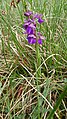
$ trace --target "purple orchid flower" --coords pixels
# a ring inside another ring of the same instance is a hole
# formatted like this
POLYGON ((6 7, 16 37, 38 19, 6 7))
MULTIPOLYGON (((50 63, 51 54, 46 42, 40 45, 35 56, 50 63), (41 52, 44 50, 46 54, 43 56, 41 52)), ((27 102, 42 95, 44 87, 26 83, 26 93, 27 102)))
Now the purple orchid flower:
POLYGON ((24 15, 28 17, 28 19, 25 21, 23 26, 26 32, 24 33, 27 34, 27 39, 29 44, 35 44, 36 42, 38 42, 38 44, 42 44, 42 40, 45 39, 44 36, 42 36, 42 34, 39 32, 38 33, 36 32, 36 19, 38 19, 38 21, 40 24, 43 23, 45 21, 42 19, 42 14, 35 14, 33 15, 33 12, 30 11, 25 12, 24 15), (37 33, 37 34, 36 33, 37 33))

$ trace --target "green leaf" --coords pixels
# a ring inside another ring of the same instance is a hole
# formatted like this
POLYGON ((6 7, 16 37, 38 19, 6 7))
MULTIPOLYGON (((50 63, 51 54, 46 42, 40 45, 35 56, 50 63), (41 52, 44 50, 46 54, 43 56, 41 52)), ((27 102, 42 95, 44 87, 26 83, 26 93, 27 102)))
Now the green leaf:
POLYGON ((55 112, 59 106, 62 100, 66 94, 67 92, 67 84, 64 88, 64 90, 60 95, 53 109, 53 111, 52 109, 47 119, 51 119, 53 116, 55 112))

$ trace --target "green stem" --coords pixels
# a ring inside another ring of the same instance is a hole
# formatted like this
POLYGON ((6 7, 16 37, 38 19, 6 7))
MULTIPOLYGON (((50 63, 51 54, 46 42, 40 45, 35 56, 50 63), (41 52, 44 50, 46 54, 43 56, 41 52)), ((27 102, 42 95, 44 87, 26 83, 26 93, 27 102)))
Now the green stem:
MULTIPOLYGON (((41 63, 41 60, 39 48, 39 44, 37 42, 36 44, 36 60, 37 58, 36 70, 37 70, 41 63)), ((36 75, 37 87, 38 93, 40 91, 39 87, 39 83, 37 82, 39 82, 39 78, 41 75, 41 69, 40 67, 38 71, 36 71, 36 75)), ((40 119, 40 103, 39 105, 40 102, 39 97, 39 93, 38 95, 38 119, 40 119)))
MULTIPOLYGON (((39 48, 39 44, 36 44, 36 52, 37 64, 37 69, 41 64, 41 58, 39 48)), ((41 66, 37 72, 39 78, 41 75, 41 66)))

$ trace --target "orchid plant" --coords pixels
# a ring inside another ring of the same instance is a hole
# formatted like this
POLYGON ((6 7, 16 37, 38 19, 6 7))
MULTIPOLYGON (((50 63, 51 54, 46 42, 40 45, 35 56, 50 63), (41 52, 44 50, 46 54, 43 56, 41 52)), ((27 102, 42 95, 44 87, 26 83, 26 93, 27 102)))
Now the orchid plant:
POLYGON ((46 39, 45 38, 39 30, 39 28, 41 28, 41 24, 45 21, 42 19, 43 15, 42 14, 36 13, 34 14, 31 10, 30 12, 29 10, 25 12, 24 15, 26 18, 24 21, 23 27, 25 31, 24 34, 28 35, 27 36, 27 40, 29 44, 35 44, 36 52, 36 57, 37 61, 36 68, 37 71, 36 76, 39 77, 41 76, 41 68, 38 67, 41 65, 41 58, 39 49, 39 45, 42 45, 42 41, 46 39), (37 28, 38 24, 40 27, 38 27, 38 31, 37 28))
MULTIPOLYGON (((46 39, 45 38, 41 33, 40 31, 37 31, 37 27, 39 24, 41 29, 41 25, 44 21, 42 18, 42 14, 37 14, 39 13, 33 14, 33 12, 31 11, 27 11, 23 14, 27 17, 26 20, 24 22, 23 26, 25 30, 25 34, 27 34, 27 39, 29 44, 35 44, 36 51, 36 55, 37 63, 35 64, 36 72, 36 79, 37 89, 39 92, 39 82, 38 84, 39 80, 39 77, 41 77, 41 66, 40 68, 41 62, 41 58, 40 54, 39 45, 42 45, 42 40, 46 39)), ((40 112, 40 109, 39 102, 40 104, 39 99, 39 93, 38 95, 38 112, 40 112)), ((40 119, 40 113, 38 116, 38 119, 40 119)))

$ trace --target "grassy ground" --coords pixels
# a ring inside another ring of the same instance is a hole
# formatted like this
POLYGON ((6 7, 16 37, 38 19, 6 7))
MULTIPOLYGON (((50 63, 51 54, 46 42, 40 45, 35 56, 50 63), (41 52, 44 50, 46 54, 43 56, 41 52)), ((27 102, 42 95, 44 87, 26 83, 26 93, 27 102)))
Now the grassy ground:
POLYGON ((67 8, 66 0, 19 0, 21 1, 15 0, 11 5, 11 0, 0 0, 0 119, 67 119, 67 107, 66 109, 67 103, 67 52, 67 44, 66 33, 67 23, 66 25, 67 20, 66 16, 67 8), (31 11, 43 14, 43 18, 45 21, 41 27, 40 29, 43 34, 46 38, 47 39, 43 41, 43 45, 41 46, 40 44, 39 48, 41 60, 41 62, 40 66, 37 66, 37 55, 35 45, 29 45, 24 34, 23 35, 23 30, 22 26, 24 22, 24 13, 27 9, 31 10, 31 11), (41 69, 41 74, 38 78, 37 72, 38 74, 39 69, 41 69))

